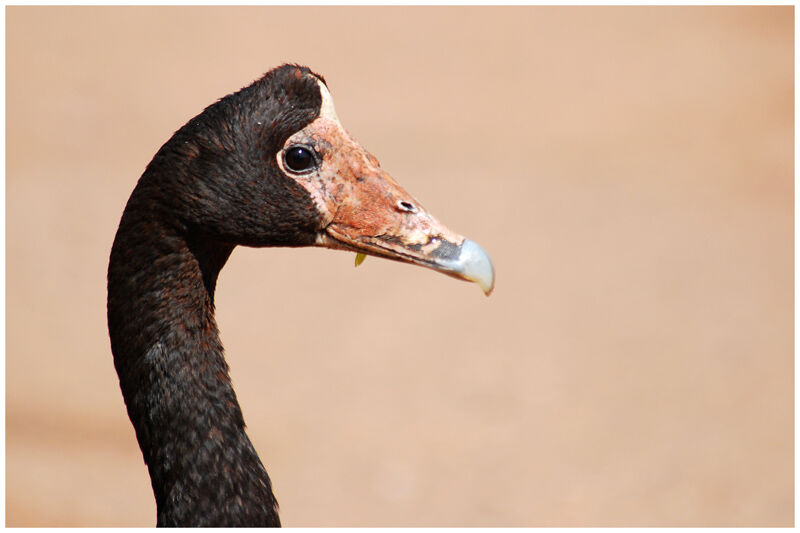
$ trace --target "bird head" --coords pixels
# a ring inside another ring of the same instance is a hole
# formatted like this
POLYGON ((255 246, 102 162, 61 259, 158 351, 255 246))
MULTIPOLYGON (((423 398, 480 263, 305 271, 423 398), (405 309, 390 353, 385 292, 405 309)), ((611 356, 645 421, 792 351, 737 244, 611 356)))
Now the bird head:
POLYGON ((320 246, 420 265, 460 279, 476 282, 488 296, 494 285, 494 271, 490 258, 478 244, 448 229, 380 167, 378 160, 348 134, 339 121, 325 79, 304 67, 285 65, 271 71, 250 86, 215 103, 177 132, 169 144, 187 162, 184 180, 190 183, 192 192, 173 196, 192 203, 188 224, 212 230, 218 240, 250 246, 320 246))

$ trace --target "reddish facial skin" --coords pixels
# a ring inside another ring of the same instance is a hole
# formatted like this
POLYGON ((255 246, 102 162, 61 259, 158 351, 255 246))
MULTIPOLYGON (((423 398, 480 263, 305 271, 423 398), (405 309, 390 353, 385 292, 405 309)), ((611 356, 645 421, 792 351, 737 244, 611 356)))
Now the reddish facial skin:
POLYGON ((451 231, 430 214, 386 172, 381 168, 377 159, 367 151, 345 131, 335 114, 327 89, 320 81, 323 103, 319 117, 287 140, 278 156, 278 163, 286 174, 294 179, 310 193, 326 224, 318 240, 319 245, 371 254, 439 269, 436 263, 441 257, 448 258, 464 241, 464 237, 451 231), (319 164, 312 172, 294 173, 283 162, 283 151, 298 144, 311 148, 317 155, 319 164))

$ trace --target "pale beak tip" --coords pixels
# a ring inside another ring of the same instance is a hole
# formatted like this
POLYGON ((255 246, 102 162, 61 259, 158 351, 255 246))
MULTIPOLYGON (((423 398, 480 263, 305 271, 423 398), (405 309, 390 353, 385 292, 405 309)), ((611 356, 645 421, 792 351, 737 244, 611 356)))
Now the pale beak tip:
POLYGON ((463 278, 474 282, 478 284, 484 292, 486 296, 489 296, 493 290, 495 282, 495 277, 494 268, 491 259, 486 251, 479 245, 473 241, 465 239, 461 247, 461 251, 457 261, 458 265, 458 271, 463 278))

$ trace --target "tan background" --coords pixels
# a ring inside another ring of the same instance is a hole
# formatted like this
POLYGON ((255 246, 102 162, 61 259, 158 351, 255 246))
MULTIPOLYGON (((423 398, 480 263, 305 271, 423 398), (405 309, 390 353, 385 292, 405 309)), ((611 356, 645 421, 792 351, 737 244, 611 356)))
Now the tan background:
POLYGON ((119 393, 105 325, 105 276, 108 252, 126 199, 149 159, 172 132, 210 103, 285 61, 305 63, 326 76, 344 124, 412 194, 448 225, 482 244, 492 254, 498 273, 496 292, 487 300, 477 288, 428 271, 372 258, 356 271, 352 254, 319 250, 236 250, 220 278, 217 317, 250 434, 272 476, 285 525, 793 525, 793 8, 197 8, 12 8, 7 9, 7 326, 6 510, 8 525, 153 525, 155 508, 146 471, 119 393))

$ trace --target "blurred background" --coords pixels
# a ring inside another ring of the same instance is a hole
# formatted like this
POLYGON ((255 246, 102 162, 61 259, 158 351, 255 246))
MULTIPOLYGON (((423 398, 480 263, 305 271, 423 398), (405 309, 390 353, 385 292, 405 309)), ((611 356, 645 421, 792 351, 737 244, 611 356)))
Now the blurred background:
POLYGON ((286 526, 793 526, 793 450, 793 6, 776 7, 252 8, 6 8, 7 173, 6 520, 8 526, 154 526, 155 506, 147 473, 123 404, 107 338, 105 277, 110 247, 127 198, 149 160, 174 131, 209 104, 284 62, 304 63, 326 77, 343 124, 401 184, 448 226, 485 246, 498 270, 494 295, 427 270, 372 258, 355 270, 353 254, 315 249, 237 249, 220 276, 217 292, 218 322, 249 433, 272 478, 286 526))

